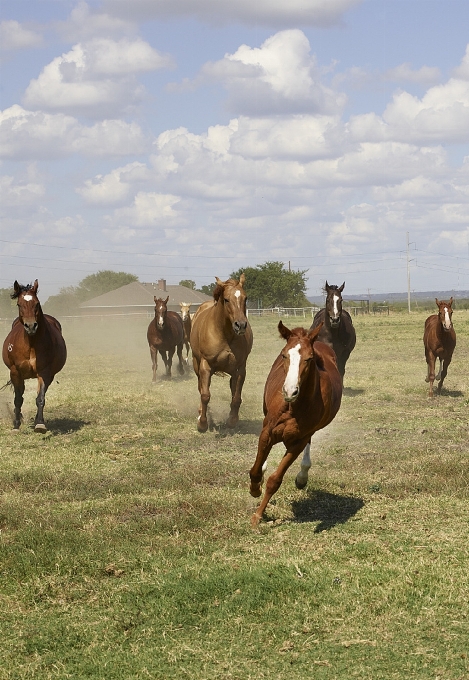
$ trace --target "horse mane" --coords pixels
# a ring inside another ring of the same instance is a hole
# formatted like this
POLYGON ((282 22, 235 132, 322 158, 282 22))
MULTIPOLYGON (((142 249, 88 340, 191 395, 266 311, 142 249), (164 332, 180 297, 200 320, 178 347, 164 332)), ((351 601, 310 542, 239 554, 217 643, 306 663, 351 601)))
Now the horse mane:
MULTIPOLYGON (((304 327, 296 327, 298 328, 291 329, 291 335, 295 335, 299 338, 307 336, 308 332, 304 327)), ((281 336, 283 340, 284 339, 282 335, 280 333, 280 338, 281 336)))
POLYGON ((10 295, 11 299, 15 299, 19 297, 22 293, 25 293, 33 289, 33 284, 22 285, 18 284, 18 290, 14 292, 10 295))
MULTIPOLYGON (((328 286, 329 290, 338 290, 340 286, 334 285, 329 284, 328 286)), ((322 289, 322 291, 326 296, 327 294, 327 290, 325 284, 322 289)))
POLYGON ((225 286, 228 285, 236 286, 240 282, 230 278, 226 281, 216 285, 213 291, 213 297, 215 301, 218 301, 223 292, 225 286))

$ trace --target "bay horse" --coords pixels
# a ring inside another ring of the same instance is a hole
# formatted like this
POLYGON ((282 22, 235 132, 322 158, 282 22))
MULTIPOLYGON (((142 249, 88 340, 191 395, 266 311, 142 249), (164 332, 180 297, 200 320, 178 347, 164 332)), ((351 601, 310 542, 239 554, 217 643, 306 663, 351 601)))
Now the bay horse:
POLYGON ((178 368, 179 374, 184 374, 182 352, 184 337, 183 323, 180 315, 167 309, 167 304, 169 296, 164 300, 155 296, 154 298, 155 306, 155 316, 148 326, 147 335, 152 363, 152 381, 156 383, 157 363, 158 352, 163 360, 166 371, 166 376, 169 380, 171 376, 172 362, 173 356, 176 350, 179 361, 178 368))
POLYGON ((342 308, 342 292, 345 286, 345 282, 339 287, 335 285, 329 285, 326 279, 324 290, 326 294, 326 300, 325 307, 316 313, 314 317, 311 329, 322 326, 318 339, 333 348, 337 358, 337 366, 343 381, 345 371, 345 365, 356 343, 356 334, 350 314, 342 308))
POLYGON ((246 315, 246 294, 244 288, 245 276, 243 272, 239 280, 229 279, 223 282, 216 276, 216 286, 213 292, 213 301, 204 302, 198 309, 192 321, 191 344, 194 370, 198 378, 198 387, 201 399, 197 425, 199 432, 204 432, 208 429, 207 410, 210 399, 210 386, 212 375, 230 375, 230 387, 232 396, 230 412, 226 425, 230 428, 234 428, 239 420, 239 409, 242 401, 241 395, 246 373, 246 361, 252 348, 253 338, 252 330, 246 315))
POLYGON ((269 501, 279 488, 288 469, 304 449, 300 472, 295 480, 298 488, 306 486, 310 465, 310 445, 312 435, 330 423, 339 411, 342 394, 342 379, 337 367, 336 355, 330 346, 319 340, 322 325, 308 331, 301 327, 290 330, 280 320, 278 327, 280 334, 286 341, 286 345, 273 364, 265 384, 263 405, 265 418, 259 439, 256 459, 250 471, 250 493, 254 498, 261 495, 264 472, 268 455, 275 444, 283 442, 286 449, 285 453, 275 472, 268 478, 263 499, 251 519, 251 525, 256 528, 269 501))
POLYGON ((35 432, 43 433, 47 431, 43 414, 46 393, 55 376, 65 366, 67 351, 59 320, 43 312, 37 296, 38 282, 37 278, 34 283, 23 286, 14 281, 14 291, 10 298, 17 300, 18 316, 14 321, 11 330, 4 341, 2 355, 4 363, 10 369, 10 381, 14 389, 14 430, 18 432, 22 419, 21 411, 26 379, 37 378, 38 388, 36 401, 37 411, 34 423, 35 432))
POLYGON ((192 324, 190 312, 191 303, 180 302, 181 316, 183 324, 184 332, 184 343, 186 350, 186 357, 185 362, 188 363, 188 358, 190 347, 190 342, 191 326, 192 324))
POLYGON ((429 397, 433 397, 433 386, 434 380, 439 380, 437 389, 437 393, 441 394, 442 385, 447 373, 456 344, 456 335, 452 321, 452 308, 453 298, 451 297, 449 301, 439 301, 436 297, 435 299, 438 309, 438 314, 431 315, 426 319, 425 324, 423 340, 425 349, 425 354, 427 365, 427 373, 426 382, 430 383, 429 388, 429 397), (440 361, 438 375, 435 375, 435 364, 437 357, 440 361))

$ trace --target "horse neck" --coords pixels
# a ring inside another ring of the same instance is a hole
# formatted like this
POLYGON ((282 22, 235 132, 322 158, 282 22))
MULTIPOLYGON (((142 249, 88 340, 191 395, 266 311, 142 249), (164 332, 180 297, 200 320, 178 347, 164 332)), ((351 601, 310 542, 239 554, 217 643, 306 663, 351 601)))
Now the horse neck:
POLYGON ((214 316, 216 320, 216 325, 220 332, 220 334, 227 338, 230 338, 235 336, 231 321, 230 320, 225 313, 224 305, 219 299, 214 306, 214 316))

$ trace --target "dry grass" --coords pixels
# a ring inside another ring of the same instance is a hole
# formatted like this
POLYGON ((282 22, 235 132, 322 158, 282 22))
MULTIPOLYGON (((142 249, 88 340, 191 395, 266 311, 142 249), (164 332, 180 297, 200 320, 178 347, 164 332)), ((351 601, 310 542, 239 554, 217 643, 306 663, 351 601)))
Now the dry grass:
MULTIPOLYGON (((194 374, 151 385, 151 362, 145 339, 145 324, 64 324, 70 359, 48 394, 45 416, 50 429, 45 437, 31 432, 35 386, 28 385, 24 427, 19 435, 12 435, 7 415, 13 396, 8 390, 0 393, 3 417, 0 432, 1 611, 3 636, 0 658, 0 678, 117 678, 238 678, 356 678, 370 679, 411 678, 455 680, 469 677, 467 604, 468 596, 468 362, 469 312, 454 312, 458 343, 442 397, 428 400, 422 339, 424 314, 356 318, 358 344, 348 365, 342 410, 333 425, 317 437, 309 487, 297 492, 293 483, 295 465, 271 505, 259 532, 249 530, 249 516, 256 502, 248 496, 248 471, 254 459, 261 420, 262 388, 270 366, 281 345, 272 319, 254 319, 255 346, 249 364, 239 429, 230 434, 222 425, 229 403, 228 379, 213 379, 213 430, 202 436, 196 431, 198 396, 194 374)), ((271 454, 270 467, 283 455, 280 445, 271 454)))

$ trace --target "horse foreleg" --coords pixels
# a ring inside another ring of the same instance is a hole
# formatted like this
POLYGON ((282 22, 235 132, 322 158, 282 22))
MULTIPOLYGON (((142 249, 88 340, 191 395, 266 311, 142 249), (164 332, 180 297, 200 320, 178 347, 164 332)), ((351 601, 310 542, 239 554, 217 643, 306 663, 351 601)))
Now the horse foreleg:
POLYGON ((232 395, 230 413, 226 424, 228 428, 234 428, 239 420, 239 409, 242 402, 241 394, 246 375, 245 368, 236 371, 238 372, 230 378, 230 387, 232 395))
POLYGON ((283 479, 286 472, 291 465, 297 458, 308 442, 308 439, 303 439, 301 442, 291 447, 286 452, 276 470, 271 474, 267 480, 264 496, 258 508, 251 518, 251 526, 255 529, 261 519, 264 511, 270 500, 282 484, 283 479))
POLYGON ((268 427, 263 429, 259 437, 258 448, 256 459, 250 471, 250 495, 256 498, 260 496, 262 492, 262 486, 264 479, 264 474, 267 464, 267 459, 274 443, 271 437, 271 432, 268 427))
POLYGON ((440 396, 442 387, 445 377, 446 377, 449 365, 451 363, 451 359, 446 359, 444 360, 440 360, 440 371, 439 376, 435 376, 437 380, 439 377, 439 383, 437 388, 437 392, 440 396))
POLYGON ((210 394, 211 371, 208 363, 205 359, 201 359, 198 369, 198 385, 201 401, 197 426, 199 432, 204 432, 208 429, 207 410, 211 395, 210 394))
POLYGON ((426 380, 429 384, 429 390, 428 397, 434 397, 433 390, 433 385, 435 378, 435 358, 432 354, 428 354, 426 358, 427 362, 427 376, 426 380))
MULTIPOLYGON (((184 367, 182 354, 183 348, 183 343, 177 345, 176 352, 177 350, 178 362, 178 371, 180 375, 184 375, 184 367)), ((186 358, 186 362, 187 364, 187 360, 186 358)))
POLYGON ((308 481, 308 476, 309 470, 311 466, 310 449, 310 443, 308 443, 305 448, 303 453, 303 457, 301 462, 300 471, 297 475, 295 481, 296 487, 299 489, 304 489, 308 481))
POLYGON ((171 379, 172 375, 172 361, 175 349, 176 348, 172 347, 167 351, 167 359, 164 359, 166 368, 166 375, 168 379, 171 379))
POLYGON ((34 432, 45 433, 47 429, 44 423, 44 419, 43 412, 45 404, 45 395, 51 380, 44 380, 43 376, 38 376, 38 391, 36 401, 37 411, 34 423, 34 432))
POLYGON ((12 382, 14 389, 15 394, 14 399, 14 425, 13 429, 18 432, 23 418, 21 410, 24 401, 23 397, 25 389, 25 384, 23 379, 19 376, 15 377, 11 376, 12 382))
POLYGON ((151 346, 150 349, 151 358, 152 362, 152 382, 156 382, 157 366, 157 359, 158 353, 155 347, 151 346))

